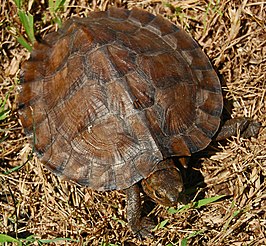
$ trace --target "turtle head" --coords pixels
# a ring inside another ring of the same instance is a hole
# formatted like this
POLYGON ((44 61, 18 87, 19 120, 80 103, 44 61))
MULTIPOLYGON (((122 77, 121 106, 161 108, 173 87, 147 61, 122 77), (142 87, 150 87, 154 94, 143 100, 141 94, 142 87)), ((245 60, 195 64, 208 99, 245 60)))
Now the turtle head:
POLYGON ((183 191, 184 187, 181 174, 178 168, 174 165, 173 160, 167 159, 162 161, 158 164, 159 166, 158 170, 150 174, 147 178, 142 180, 142 186, 145 193, 157 203, 167 206, 172 206, 177 204, 179 200, 179 194, 183 191))

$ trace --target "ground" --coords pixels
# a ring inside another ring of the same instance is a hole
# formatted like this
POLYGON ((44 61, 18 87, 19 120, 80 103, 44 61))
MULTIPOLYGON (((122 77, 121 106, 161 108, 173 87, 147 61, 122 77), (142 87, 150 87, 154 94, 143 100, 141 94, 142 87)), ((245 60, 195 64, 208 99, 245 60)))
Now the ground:
POLYGON ((17 113, 17 96, 19 92, 19 75, 21 63, 29 57, 29 51, 19 44, 17 37, 21 35, 28 39, 18 14, 18 1, 11 1, 2 0, 0 13, 1 17, 0 84, 0 233, 16 238, 26 245, 48 244, 53 245, 209 245, 266 245, 266 128, 266 107, 265 103, 266 87, 265 77, 266 67, 265 1, 225 1, 197 1, 193 0, 177 1, 163 1, 155 0, 137 1, 101 0, 85 1, 81 0, 65 1, 62 8, 56 9, 46 1, 31 1, 23 3, 20 8, 31 13, 34 18, 35 35, 39 41, 45 34, 58 28, 58 24, 74 15, 85 16, 90 11, 104 10, 113 5, 126 8, 139 7, 157 15, 161 15, 178 25, 182 26, 199 44, 209 57, 220 77, 223 87, 225 102, 225 115, 232 117, 247 116, 262 123, 262 127, 258 136, 243 140, 239 135, 222 142, 214 144, 195 158, 195 162, 191 163, 185 179, 187 188, 198 187, 192 194, 189 202, 224 195, 221 199, 203 206, 196 206, 172 214, 173 209, 160 206, 152 206, 151 216, 156 218, 157 223, 161 225, 154 233, 154 237, 141 240, 128 230, 125 209, 125 195, 118 191, 100 193, 60 180, 46 169, 31 152, 31 147, 24 134, 17 113))

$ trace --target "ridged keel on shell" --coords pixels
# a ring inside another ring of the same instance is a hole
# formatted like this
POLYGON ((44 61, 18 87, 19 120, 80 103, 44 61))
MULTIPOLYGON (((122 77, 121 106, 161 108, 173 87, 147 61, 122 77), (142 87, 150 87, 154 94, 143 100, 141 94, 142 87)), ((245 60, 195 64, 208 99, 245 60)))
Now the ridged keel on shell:
POLYGON ((175 155, 187 156, 206 147, 217 130, 222 107, 222 100, 220 83, 207 58, 192 38, 182 30, 161 17, 156 17, 139 9, 125 10, 112 8, 108 11, 92 13, 86 18, 81 19, 75 18, 66 22, 64 27, 56 33, 48 34, 43 44, 36 44, 29 60, 22 66, 22 90, 19 97, 20 107, 20 117, 26 132, 35 140, 34 147, 42 162, 57 174, 98 190, 125 189, 156 170, 156 164, 164 158, 175 155))

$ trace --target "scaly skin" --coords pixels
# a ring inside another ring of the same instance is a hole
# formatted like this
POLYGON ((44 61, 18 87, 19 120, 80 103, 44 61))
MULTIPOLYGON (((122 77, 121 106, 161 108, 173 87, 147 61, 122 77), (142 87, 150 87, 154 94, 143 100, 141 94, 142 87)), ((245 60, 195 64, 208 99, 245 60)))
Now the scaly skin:
POLYGON ((241 137, 246 138, 253 137, 257 135, 262 124, 258 122, 247 117, 240 117, 238 118, 234 118, 226 121, 219 131, 215 139, 217 141, 223 140, 232 136, 237 135, 238 131, 240 132, 241 136, 241 137))
MULTIPOLYGON (((157 164, 160 166, 160 170, 150 174, 147 178, 142 180, 141 184, 143 189, 145 193, 157 203, 167 206, 172 206, 177 204, 179 198, 179 194, 183 191, 183 183, 181 175, 179 171, 174 164, 173 159, 167 159, 157 164)), ((145 217, 141 217, 141 208, 140 189, 137 183, 129 188, 125 190, 127 195, 127 209, 128 223, 133 232, 141 236, 151 236, 150 230, 156 226, 145 217)))
POLYGON ((140 239, 143 237, 152 237, 151 230, 151 229, 155 227, 155 224, 146 217, 141 217, 141 203, 140 192, 140 188, 138 184, 134 184, 134 185, 125 190, 127 197, 127 213, 128 223, 131 229, 134 233, 134 234, 138 235, 140 239))
MULTIPOLYGON (((159 170, 151 174, 145 179, 141 180, 142 187, 145 193, 157 203, 166 206, 173 206, 177 204, 179 199, 180 194, 183 190, 183 183, 181 175, 179 171, 174 164, 173 159, 167 159, 158 163, 159 167, 159 170)), ((128 223, 133 232, 140 236, 151 237, 152 235, 150 231, 155 225, 145 217, 141 217, 141 206, 140 189, 137 183, 126 190, 127 198, 127 209, 128 223)), ((238 131, 240 132, 242 137, 247 138, 257 135, 261 126, 261 124, 249 118, 236 118, 227 121, 221 128, 215 139, 217 141, 225 139, 231 136, 236 135, 238 131)), ((181 162, 185 168, 186 166, 186 162, 182 156, 181 162)))

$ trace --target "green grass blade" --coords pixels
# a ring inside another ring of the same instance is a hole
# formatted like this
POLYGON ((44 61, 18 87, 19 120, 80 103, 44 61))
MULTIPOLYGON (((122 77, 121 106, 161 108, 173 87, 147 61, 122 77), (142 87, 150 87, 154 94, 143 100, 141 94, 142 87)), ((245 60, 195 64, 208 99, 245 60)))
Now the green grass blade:
POLYGON ((213 203, 222 198, 226 196, 224 195, 220 195, 222 196, 218 196, 202 199, 198 201, 187 204, 182 206, 178 209, 170 208, 168 209, 168 213, 171 214, 179 213, 185 210, 187 210, 193 208, 199 209, 200 208, 209 204, 213 203))
POLYGON ((7 118, 8 118, 10 111, 11 110, 4 110, 0 109, 0 121, 5 120, 7 118))
POLYGON ((9 96, 10 93, 8 92, 5 96, 4 100, 0 99, 0 121, 4 120, 9 116, 10 110, 8 109, 6 109, 7 100, 9 96))
POLYGON ((18 42, 25 48, 30 52, 32 51, 32 47, 21 34, 17 39, 18 42))
POLYGON ((49 9, 51 13, 51 14, 55 14, 58 10, 64 6, 66 0, 49 0, 49 9))
POLYGON ((59 27, 60 29, 62 26, 62 21, 59 17, 55 17, 53 20, 59 27))
POLYGON ((18 243, 20 242, 16 239, 10 236, 4 234, 0 234, 0 242, 3 243, 14 242, 18 243))
POLYGON ((15 166, 15 167, 10 169, 5 172, 4 171, 4 175, 9 175, 9 174, 19 170, 20 168, 24 166, 24 164, 21 165, 17 166, 15 166))
POLYGON ((57 242, 62 241, 68 242, 66 241, 73 242, 79 242, 79 240, 77 240, 69 238, 56 238, 54 239, 39 239, 38 242, 47 244, 48 243, 53 243, 57 242))
MULTIPOLYGON (((228 228, 233 219, 240 215, 242 212, 243 214, 243 210, 237 210, 233 212, 233 213, 226 222, 223 227, 223 229, 225 232, 228 228)), ((234 202, 234 200, 232 203, 233 206, 234 202)), ((232 205, 231 208, 232 209, 233 209, 232 205)))
POLYGON ((115 217, 112 217, 113 220, 119 223, 123 226, 127 225, 126 224, 126 222, 122 220, 117 218, 118 217, 113 216, 115 217))
POLYGON ((21 9, 22 5, 22 0, 14 0, 15 4, 16 5, 18 9, 21 9))
POLYGON ((49 11, 53 14, 55 13, 55 4, 54 0, 49 0, 48 3, 49 7, 49 11))
POLYGON ((168 219, 166 219, 162 221, 159 223, 158 229, 164 228, 167 223, 168 223, 168 219))
POLYGON ((224 195, 220 195, 222 196, 217 196, 203 199, 198 201, 194 203, 194 208, 202 208, 200 207, 205 206, 212 203, 217 201, 218 200, 219 200, 224 197, 226 196, 224 195))
POLYGON ((197 236, 198 235, 202 235, 204 232, 204 230, 198 230, 200 231, 195 231, 191 233, 186 237, 182 239, 181 244, 182 246, 186 246, 188 242, 189 239, 197 236))
POLYGON ((157 225, 156 226, 153 230, 152 228, 152 231, 156 231, 156 230, 164 228, 167 223, 168 223, 168 219, 166 219, 162 221, 157 225))
POLYGON ((188 239, 187 238, 183 238, 185 239, 182 239, 181 244, 181 246, 187 246, 188 239))
POLYGON ((27 13, 23 10, 19 10, 18 13, 20 20, 22 23, 25 29, 27 35, 31 43, 33 43, 35 42, 34 29, 34 17, 29 13, 27 13))

